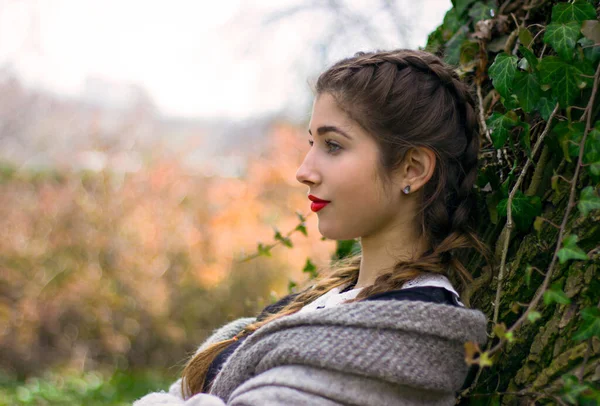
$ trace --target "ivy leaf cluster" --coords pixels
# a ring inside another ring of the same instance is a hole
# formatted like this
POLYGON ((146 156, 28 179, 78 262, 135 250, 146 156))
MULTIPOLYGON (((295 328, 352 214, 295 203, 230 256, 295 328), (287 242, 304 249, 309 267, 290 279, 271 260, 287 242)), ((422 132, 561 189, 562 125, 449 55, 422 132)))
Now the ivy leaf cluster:
POLYGON ((595 337, 600 338, 600 309, 597 307, 588 307, 581 310, 581 315, 583 322, 579 329, 573 337, 573 339, 578 341, 582 340, 586 340, 595 337))
POLYGON ((576 260, 587 260, 589 259, 586 253, 577 245, 578 237, 576 234, 571 234, 563 240, 563 247, 558 252, 558 256, 561 264, 565 263, 569 260, 575 259, 576 260))
POLYGON ((600 198, 596 190, 591 186, 587 186, 581 191, 580 198, 578 204, 578 208, 582 217, 587 217, 590 211, 600 209, 600 198))
POLYGON ((553 303, 561 304, 566 305, 571 303, 571 301, 568 297, 563 291, 560 283, 556 282, 549 289, 545 291, 543 296, 545 305, 549 305, 553 303))
MULTIPOLYGON (((527 231, 537 216, 541 215, 542 205, 539 196, 527 196, 519 190, 517 190, 515 195, 512 200, 512 212, 514 220, 518 230, 523 231, 527 231)), ((498 203, 497 209, 499 215, 506 218, 507 214, 508 198, 505 198, 498 203)))
MULTIPOLYGON (((506 218, 509 208, 518 233, 528 233, 533 222, 539 239, 543 241, 542 228, 546 231, 550 225, 561 230, 554 261, 568 267, 570 261, 590 261, 593 250, 587 253, 583 248, 589 241, 579 242, 579 236, 566 228, 568 223, 556 224, 542 215, 542 195, 535 192, 527 194, 514 185, 518 176, 519 184, 530 177, 517 172, 525 166, 515 147, 518 141, 533 168, 539 165, 532 155, 531 145, 536 138, 551 156, 546 172, 556 193, 570 192, 569 207, 563 219, 568 219, 568 212, 576 206, 582 219, 594 215, 600 208, 598 185, 600 181, 600 127, 598 97, 591 103, 594 92, 594 79, 600 58, 600 26, 594 1, 576 0, 552 3, 551 15, 540 23, 539 14, 535 25, 527 21, 535 6, 522 13, 504 11, 496 18, 498 11, 490 2, 470 0, 453 0, 453 8, 446 14, 443 24, 430 34, 425 50, 439 54, 463 76, 473 73, 482 112, 480 126, 487 131, 496 157, 501 165, 484 165, 477 177, 477 187, 483 194, 492 223, 497 224, 501 218, 506 218), (581 172, 587 172, 590 183, 579 186, 578 172, 572 175, 574 165, 581 162, 581 172), (569 182, 569 188, 559 187, 559 182, 569 182), (513 195, 508 208, 509 195, 513 195)), ((560 282, 552 283, 552 266, 544 272, 527 263, 524 279, 528 288, 532 285, 532 273, 535 268, 544 278, 545 288, 527 308, 525 320, 534 323, 543 317, 534 305, 541 298, 546 306, 571 304, 571 299, 563 290, 560 282)), ((565 375, 564 400, 572 404, 588 399, 600 399, 598 390, 584 382, 565 375)), ((600 310, 593 305, 581 311, 582 322, 572 340, 584 340, 600 336, 600 310)), ((465 347, 467 362, 489 367, 496 348, 489 353, 472 344, 465 347)), ((495 323, 493 333, 503 342, 513 342, 513 328, 507 329, 505 323, 495 323)), ((511 2, 504 2, 502 8, 511 8, 511 2)), ((545 13, 541 7, 534 12, 545 13)))

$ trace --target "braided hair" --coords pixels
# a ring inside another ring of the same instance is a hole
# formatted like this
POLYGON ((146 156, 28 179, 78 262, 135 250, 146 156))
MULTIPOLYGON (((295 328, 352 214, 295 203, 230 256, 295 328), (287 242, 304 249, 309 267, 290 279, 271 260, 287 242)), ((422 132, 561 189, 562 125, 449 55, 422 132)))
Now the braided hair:
MULTIPOLYGON (((333 96, 339 108, 368 132, 376 142, 379 152, 378 168, 387 189, 394 170, 400 166, 407 151, 415 147, 429 148, 435 153, 436 163, 433 176, 422 188, 420 209, 415 217, 415 227, 425 237, 431 248, 415 259, 403 260, 395 264, 392 271, 378 276, 372 285, 364 287, 355 298, 346 302, 359 301, 376 294, 400 288, 403 284, 425 272, 453 277, 456 272, 462 285, 474 279, 455 254, 465 249, 475 249, 491 265, 493 260, 490 250, 478 238, 474 229, 474 222, 478 215, 475 195, 473 189, 477 176, 480 141, 474 98, 468 85, 461 81, 455 71, 438 57, 425 51, 401 49, 391 51, 359 52, 334 64, 318 77, 314 90, 317 96, 327 93, 333 96)), ((202 392, 208 368, 217 354, 241 336, 250 334, 272 320, 294 313, 332 288, 357 283, 361 259, 361 253, 335 262, 330 268, 320 270, 321 277, 277 312, 248 326, 235 337, 215 344, 192 357, 183 371, 183 393, 191 395, 202 392)))

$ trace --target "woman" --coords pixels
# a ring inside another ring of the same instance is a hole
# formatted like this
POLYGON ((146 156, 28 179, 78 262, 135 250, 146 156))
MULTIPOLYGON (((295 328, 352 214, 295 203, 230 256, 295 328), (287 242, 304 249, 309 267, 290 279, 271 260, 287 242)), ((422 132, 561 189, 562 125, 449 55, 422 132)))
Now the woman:
POLYGON ((308 186, 312 210, 317 212, 319 232, 328 239, 345 240, 360 238, 361 253, 337 263, 313 285, 266 308, 257 318, 238 319, 216 331, 199 349, 186 366, 182 378, 166 393, 151 393, 134 404, 140 406, 159 404, 205 405, 454 405, 455 393, 461 388, 469 371, 464 359, 464 342, 472 341, 485 345, 487 319, 481 311, 465 308, 448 277, 457 274, 462 284, 473 279, 454 254, 461 249, 474 248, 491 264, 492 257, 473 231, 472 222, 476 217, 473 190, 477 174, 479 139, 474 103, 468 88, 441 59, 425 51, 404 50, 358 53, 333 65, 318 77, 309 131, 311 147, 297 173, 297 180, 308 186))

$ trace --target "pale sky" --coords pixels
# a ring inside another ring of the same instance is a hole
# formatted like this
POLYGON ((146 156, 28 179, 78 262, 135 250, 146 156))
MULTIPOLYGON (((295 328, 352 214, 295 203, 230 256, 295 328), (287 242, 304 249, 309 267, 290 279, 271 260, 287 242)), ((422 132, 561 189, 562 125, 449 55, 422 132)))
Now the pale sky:
MULTIPOLYGON (((325 69, 327 64, 366 48, 388 49, 398 47, 416 48, 425 45, 427 35, 441 23, 444 15, 451 6, 450 0, 397 0, 398 9, 412 25, 412 32, 403 44, 399 40, 397 26, 384 31, 391 33, 376 44, 359 35, 333 44, 328 62, 314 59, 314 43, 323 40, 334 21, 331 14, 318 10, 325 1, 313 0, 314 9, 265 28, 260 28, 260 19, 270 12, 310 1, 276 0, 249 1, 233 0, 208 1, 190 0, 101 0, 0 0, 0 67, 11 66, 27 86, 43 88, 64 95, 77 97, 82 91, 86 78, 99 78, 112 82, 137 84, 145 88, 165 115, 187 117, 229 116, 239 118, 280 110, 287 105, 294 105, 295 95, 308 93, 307 74, 325 69)), ((354 11, 365 12, 374 4, 374 0, 347 0, 354 11)))

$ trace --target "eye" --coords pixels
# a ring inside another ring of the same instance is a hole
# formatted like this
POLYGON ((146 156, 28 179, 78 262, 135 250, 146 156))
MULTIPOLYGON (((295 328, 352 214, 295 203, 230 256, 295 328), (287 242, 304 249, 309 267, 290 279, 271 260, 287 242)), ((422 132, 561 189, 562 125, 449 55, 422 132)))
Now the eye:
POLYGON ((333 143, 327 140, 326 143, 329 148, 329 152, 331 153, 336 152, 341 149, 341 147, 335 143, 333 143), (334 149, 332 151, 332 147, 336 149, 334 149))
MULTIPOLYGON (((336 152, 341 149, 343 149, 338 144, 334 143, 329 140, 324 141, 329 148, 328 151, 328 153, 332 154, 336 152)), ((309 145, 312 147, 314 143, 314 141, 313 140, 309 140, 309 145)))

